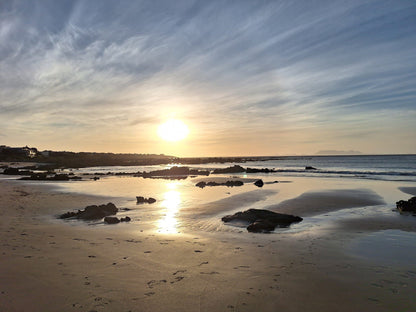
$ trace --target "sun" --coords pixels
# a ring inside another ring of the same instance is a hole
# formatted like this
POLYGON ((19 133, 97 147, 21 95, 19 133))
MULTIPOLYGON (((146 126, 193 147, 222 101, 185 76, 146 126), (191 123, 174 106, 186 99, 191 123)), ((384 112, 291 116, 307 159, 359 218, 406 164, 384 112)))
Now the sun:
POLYGON ((166 141, 173 142, 179 141, 185 139, 188 135, 189 133, 189 129, 187 125, 180 120, 176 119, 169 119, 158 127, 158 134, 162 139, 166 141))

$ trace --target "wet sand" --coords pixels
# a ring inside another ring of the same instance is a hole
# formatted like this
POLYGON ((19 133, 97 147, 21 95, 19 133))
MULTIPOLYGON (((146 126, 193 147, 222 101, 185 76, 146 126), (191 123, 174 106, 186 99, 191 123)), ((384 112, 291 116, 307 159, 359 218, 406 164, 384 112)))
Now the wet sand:
MULTIPOLYGON (((60 212, 111 201, 120 206, 124 201, 118 197, 82 195, 52 188, 53 184, 30 185, 12 181, 0 181, 0 233, 1 237, 0 268, 0 311, 281 311, 406 311, 415 310, 416 271, 406 266, 387 266, 362 259, 348 252, 350 244, 368 233, 388 228, 389 212, 381 216, 366 216, 368 221, 335 220, 331 225, 309 231, 283 231, 272 234, 251 234, 244 231, 228 232, 208 232, 203 230, 185 229, 178 234, 162 234, 155 231, 155 220, 150 219, 154 211, 149 214, 149 221, 135 219, 129 224, 107 225, 88 225, 82 222, 66 222, 52 218, 60 212)), ((349 188, 345 190, 323 190, 318 193, 299 192, 292 200, 294 209, 308 203, 309 215, 351 207, 376 206, 391 212, 384 202, 391 203, 372 190, 349 188)), ((241 206, 268 204, 266 196, 279 196, 279 184, 274 191, 252 189, 253 193, 234 194, 219 202, 201 203, 207 210, 215 213, 228 206, 233 210, 241 206)), ((396 228, 416 232, 416 218, 401 222, 399 218, 393 218, 390 223, 394 223, 396 228)), ((282 201, 281 208, 289 202, 282 201)), ((149 205, 140 209, 151 209, 149 205)))

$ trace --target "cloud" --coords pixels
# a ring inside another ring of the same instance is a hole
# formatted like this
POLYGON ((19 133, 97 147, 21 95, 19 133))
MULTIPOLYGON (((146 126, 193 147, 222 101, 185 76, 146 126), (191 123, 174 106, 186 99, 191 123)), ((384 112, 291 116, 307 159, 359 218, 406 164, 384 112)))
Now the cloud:
MULTIPOLYGON (((120 135, 120 140, 129 141, 123 129, 137 128, 147 132, 164 118, 174 114, 192 122, 201 142, 232 142, 256 135, 266 142, 292 142, 294 151, 312 135, 327 133, 350 140, 352 145, 356 134, 353 127, 363 127, 363 132, 376 133, 377 123, 394 124, 401 128, 399 118, 408 127, 410 115, 414 114, 416 49, 413 17, 416 9, 410 2, 366 1, 335 2, 329 1, 314 6, 309 2, 258 2, 243 1, 236 4, 218 1, 202 2, 135 2, 70 1, 66 2, 9 2, 0 12, 0 123, 10 139, 35 129, 37 134, 74 130, 77 134, 95 127, 120 135), (375 121, 380 110, 389 110, 397 113, 385 114, 375 121), (399 113, 411 111, 409 115, 399 113)), ((334 140, 325 135, 326 140, 334 140)))

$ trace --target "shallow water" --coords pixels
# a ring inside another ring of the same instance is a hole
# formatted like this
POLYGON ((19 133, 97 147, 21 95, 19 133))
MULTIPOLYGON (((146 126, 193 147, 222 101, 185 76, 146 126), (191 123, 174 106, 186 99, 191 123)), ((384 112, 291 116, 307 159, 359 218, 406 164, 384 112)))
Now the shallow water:
POLYGON ((380 265, 395 266, 407 266, 415 268, 416 250, 416 232, 407 232, 399 230, 384 230, 382 231, 378 231, 357 239, 351 243, 349 250, 352 255, 365 260, 371 261, 380 265))
MULTIPOLYGON (((222 224, 221 216, 252 208, 263 209, 280 203, 286 200, 296 198, 306 192, 313 192, 337 190, 351 190, 368 189, 382 197, 385 202, 382 206, 343 209, 306 218, 301 223, 292 225, 289 229, 277 229, 276 233, 283 231, 288 232, 311 231, 321 228, 331 226, 336 220, 375 215, 390 214, 394 217, 391 211, 395 206, 395 202, 401 199, 406 199, 410 196, 399 190, 399 187, 414 187, 415 183, 390 181, 377 181, 357 179, 299 177, 279 177, 279 181, 290 181, 290 183, 280 183, 266 184, 261 188, 256 187, 251 181, 239 187, 232 187, 220 186, 200 188, 195 186, 196 182, 199 178, 182 180, 150 179, 128 176, 105 176, 98 180, 55 182, 29 181, 18 181, 20 183, 48 185, 62 192, 87 194, 96 196, 113 197, 112 201, 119 207, 131 209, 119 216, 127 214, 135 220, 140 220, 141 224, 146 223, 159 232, 170 233, 184 232, 188 229, 212 232, 245 232, 245 228, 222 224), (136 196, 152 197, 157 199, 157 203, 136 205, 136 196)), ((267 176, 262 178, 266 182, 272 182, 276 180, 276 176, 267 176)), ((255 174, 245 175, 254 180, 262 176, 255 174)), ((229 175, 214 175, 215 178, 230 177, 229 175)), ((84 207, 74 207, 74 209, 81 209, 84 207)))

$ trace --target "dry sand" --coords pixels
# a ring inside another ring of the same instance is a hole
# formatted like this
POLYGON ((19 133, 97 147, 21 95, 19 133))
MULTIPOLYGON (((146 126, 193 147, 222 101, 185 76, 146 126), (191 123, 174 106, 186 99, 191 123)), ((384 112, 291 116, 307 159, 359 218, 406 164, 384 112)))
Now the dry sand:
MULTIPOLYGON (((63 193, 50 188, 50 184, 35 187, 12 181, 0 181, 0 230, 1 240, 0 263, 0 311, 211 311, 415 311, 416 271, 405 267, 391 267, 368 262, 347 253, 345 248, 366 229, 365 225, 349 227, 345 224, 336 230, 326 229, 294 233, 260 234, 193 231, 172 235, 160 234, 139 221, 111 226, 100 225, 90 226, 80 223, 53 220, 54 215, 63 211, 107 202, 115 199, 63 193)), ((343 204, 334 208, 369 204, 343 198, 343 204)), ((314 202, 313 207, 319 207, 319 197, 309 197, 306 202, 314 202)), ((370 196, 369 201, 373 204, 383 202, 376 196, 370 196)))

